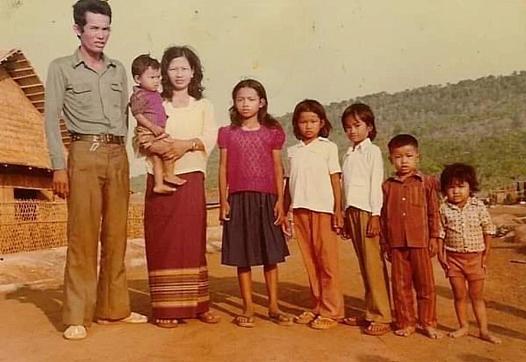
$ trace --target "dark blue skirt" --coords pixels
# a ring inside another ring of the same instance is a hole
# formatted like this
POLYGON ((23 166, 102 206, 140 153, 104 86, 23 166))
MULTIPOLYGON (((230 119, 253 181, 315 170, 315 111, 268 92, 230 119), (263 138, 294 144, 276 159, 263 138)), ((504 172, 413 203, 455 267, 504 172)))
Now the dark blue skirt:
POLYGON ((274 225, 274 214, 273 209, 277 198, 274 194, 246 191, 248 192, 239 192, 229 195, 230 211, 230 220, 223 223, 222 251, 222 264, 240 267, 245 267, 263 265, 270 265, 286 261, 285 257, 290 254, 281 227, 274 225))

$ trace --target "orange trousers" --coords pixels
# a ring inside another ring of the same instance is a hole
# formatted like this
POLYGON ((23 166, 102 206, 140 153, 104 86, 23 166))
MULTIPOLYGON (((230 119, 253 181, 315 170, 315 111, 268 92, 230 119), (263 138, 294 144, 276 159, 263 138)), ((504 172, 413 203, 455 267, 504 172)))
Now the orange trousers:
POLYGON ((91 142, 75 141, 70 146, 68 160, 68 169, 70 192, 68 199, 68 217, 67 228, 68 244, 64 280, 63 324, 68 325, 82 325, 89 326, 94 318, 117 320, 126 317, 131 313, 124 260, 126 248, 128 203, 129 197, 129 168, 125 145, 100 143, 96 148, 91 142), (97 274, 97 261, 99 240, 101 245, 100 260, 100 270, 97 274))
POLYGON ((398 327, 403 328, 416 326, 416 319, 415 314, 413 288, 415 289, 416 293, 418 316, 418 322, 423 327, 431 326, 435 328, 437 323, 436 310, 436 295, 432 264, 428 248, 406 248, 392 248, 391 253, 392 271, 391 275, 395 313, 398 327))
POLYGON ((327 213, 322 213, 304 209, 294 209, 293 213, 294 227, 298 244, 302 254, 309 280, 313 301, 313 306, 312 313, 337 320, 344 318, 344 308, 343 295, 340 281, 339 260, 339 243, 337 234, 332 230, 332 215, 327 213))

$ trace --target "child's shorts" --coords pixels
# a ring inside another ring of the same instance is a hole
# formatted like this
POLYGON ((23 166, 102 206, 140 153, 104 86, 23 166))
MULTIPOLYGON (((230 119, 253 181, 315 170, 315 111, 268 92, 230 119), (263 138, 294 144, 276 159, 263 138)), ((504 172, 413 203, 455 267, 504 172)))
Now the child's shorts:
POLYGON ((471 281, 485 279, 486 272, 482 265, 482 252, 462 253, 453 252, 447 251, 446 258, 448 266, 447 277, 464 277, 466 280, 471 281))

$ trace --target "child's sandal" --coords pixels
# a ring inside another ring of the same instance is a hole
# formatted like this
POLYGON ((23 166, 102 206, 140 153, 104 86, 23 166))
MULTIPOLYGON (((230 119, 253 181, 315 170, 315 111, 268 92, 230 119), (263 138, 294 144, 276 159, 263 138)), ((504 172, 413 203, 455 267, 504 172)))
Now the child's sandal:
POLYGON ((408 337, 415 333, 415 327, 406 327, 404 328, 398 329, 394 331, 394 334, 398 336, 404 337, 408 337))
POLYGON ((359 317, 349 316, 344 318, 343 318, 341 322, 344 324, 351 326, 365 326, 367 322, 363 317, 359 317))
POLYGON ((444 334, 435 328, 433 327, 427 326, 429 327, 424 327, 423 330, 424 335, 432 339, 439 339, 443 338, 444 334))
POLYGON ((255 321, 253 316, 239 315, 237 315, 234 319, 233 321, 237 326, 245 328, 251 328, 255 327, 255 321))
POLYGON ((294 317, 294 321, 295 323, 305 325, 310 323, 314 320, 316 319, 316 315, 312 312, 308 311, 304 311, 299 315, 294 317))
POLYGON ((363 332, 368 335, 375 336, 381 336, 390 332, 391 332, 391 328, 389 324, 385 323, 382 323, 370 322, 368 326, 367 327, 363 329, 363 332))
POLYGON ((338 325, 338 321, 331 318, 326 317, 318 316, 310 325, 311 328, 316 329, 323 330, 332 328, 337 326, 338 325))
POLYGON ((281 326, 289 326, 293 325, 293 317, 290 315, 280 311, 273 313, 269 312, 268 316, 271 321, 281 326))

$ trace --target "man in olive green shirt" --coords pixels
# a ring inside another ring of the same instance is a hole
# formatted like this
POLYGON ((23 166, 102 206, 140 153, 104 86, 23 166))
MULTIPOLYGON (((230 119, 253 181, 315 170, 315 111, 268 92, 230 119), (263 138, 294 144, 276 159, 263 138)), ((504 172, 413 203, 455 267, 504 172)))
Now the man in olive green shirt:
POLYGON ((124 139, 127 132, 127 81, 124 68, 121 63, 106 56, 103 51, 110 35, 111 9, 107 2, 99 0, 78 0, 74 6, 74 30, 80 41, 80 46, 73 55, 56 59, 50 63, 46 85, 45 114, 45 126, 53 169, 53 185, 55 192, 68 199, 68 247, 64 283, 63 322, 67 327, 63 335, 67 339, 81 339, 87 336, 86 328, 96 319, 100 323, 118 322, 143 323, 147 321, 145 316, 130 312, 130 308, 124 260, 126 245, 126 232, 129 191, 129 168, 124 139), (63 116, 73 141, 68 151, 68 162, 65 161, 58 120, 63 116), (97 280, 97 252, 99 239, 101 244, 100 272, 97 280))

